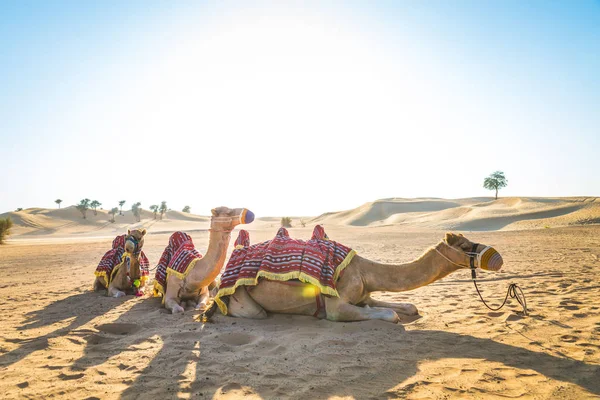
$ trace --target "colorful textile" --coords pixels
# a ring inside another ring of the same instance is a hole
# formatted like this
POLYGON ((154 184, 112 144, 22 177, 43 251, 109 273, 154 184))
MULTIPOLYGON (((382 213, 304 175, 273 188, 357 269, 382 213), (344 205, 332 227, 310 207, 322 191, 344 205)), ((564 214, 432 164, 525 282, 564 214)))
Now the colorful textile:
POLYGON ((202 256, 195 248, 190 236, 183 232, 175 232, 169 239, 169 243, 163 252, 156 269, 154 287, 154 296, 164 295, 166 291, 167 279, 171 273, 183 280, 192 270, 195 264, 202 256))
MULTIPOLYGON (((105 287, 108 287, 112 278, 112 274, 116 267, 118 267, 125 262, 124 258, 125 252, 125 242, 128 235, 124 234, 116 237, 113 241, 111 250, 107 251, 96 268, 95 275, 96 276, 101 278, 105 287)), ((140 270, 141 276, 140 280, 144 282, 149 278, 149 261, 142 250, 139 255, 140 270)))
POLYGON ((246 230, 240 230, 238 237, 234 243, 234 247, 235 249, 247 247, 250 245, 250 241, 249 234, 246 230))
POLYGON ((244 285, 253 286, 258 284, 260 278, 279 281, 286 281, 295 279, 314 285, 325 295, 340 297, 335 287, 340 274, 346 267, 357 252, 334 241, 329 240, 322 227, 316 226, 311 240, 307 241, 290 238, 288 231, 284 228, 280 228, 275 239, 250 246, 237 248, 233 251, 228 263, 221 277, 219 289, 215 299, 223 314, 227 315, 227 306, 220 298, 233 294, 238 286, 244 285))

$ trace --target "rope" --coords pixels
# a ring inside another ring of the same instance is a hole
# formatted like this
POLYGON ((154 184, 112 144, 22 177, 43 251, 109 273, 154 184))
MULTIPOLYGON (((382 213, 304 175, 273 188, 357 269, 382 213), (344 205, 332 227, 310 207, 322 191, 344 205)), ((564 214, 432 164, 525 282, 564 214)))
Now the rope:
POLYGON ((515 283, 511 283, 508 288, 507 293, 503 302, 499 307, 495 308, 490 307, 483 298, 483 297, 478 287, 475 279, 473 279, 473 283, 480 298, 484 304, 487 308, 493 311, 497 311, 504 307, 509 297, 515 298, 518 302, 523 308, 523 313, 526 317, 528 315, 526 299, 524 294, 521 288, 515 283), (518 292, 520 292, 521 299, 519 296, 518 292))

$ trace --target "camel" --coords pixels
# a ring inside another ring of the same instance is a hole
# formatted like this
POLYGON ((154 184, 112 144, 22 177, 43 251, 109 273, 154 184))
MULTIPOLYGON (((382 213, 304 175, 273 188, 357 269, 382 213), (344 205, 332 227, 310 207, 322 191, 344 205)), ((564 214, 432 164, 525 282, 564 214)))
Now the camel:
POLYGON ((93 287, 95 291, 107 289, 107 295, 116 298, 125 296, 126 292, 130 291, 137 296, 141 296, 149 274, 148 268, 149 264, 148 260, 142 250, 144 243, 144 238, 146 233, 146 229, 128 230, 127 235, 121 235, 116 237, 113 241, 112 249, 105 254, 98 266, 95 273, 96 277, 93 287))
MULTIPOLYGON (((338 296, 322 296, 316 286, 302 281, 283 282, 263 277, 252 282, 230 287, 234 293, 219 300, 219 292, 215 299, 223 313, 236 317, 261 319, 267 317, 267 312, 274 313, 310 315, 334 321, 357 321, 377 319, 392 322, 400 321, 398 314, 407 315, 418 315, 418 309, 413 304, 383 302, 371 298, 371 293, 379 291, 399 292, 411 290, 424 286, 442 278, 455 271, 470 268, 471 263, 476 267, 496 271, 502 267, 502 257, 491 247, 472 242, 461 234, 447 233, 442 241, 427 250, 419 257, 413 261, 397 265, 383 264, 355 255, 354 251, 347 252, 345 269, 337 277, 336 287, 338 296), (318 303, 324 302, 324 307, 318 303)), ((329 241, 321 227, 317 226, 313 238, 329 241)), ((215 304, 206 312, 209 317, 215 310, 215 304)), ((230 262, 221 279, 221 284, 229 269, 230 262)), ((252 259, 253 265, 261 264, 261 260, 252 259)))
POLYGON ((208 287, 216 278, 224 264, 231 236, 231 232, 237 225, 251 223, 254 219, 254 214, 245 208, 230 209, 226 207, 219 207, 211 210, 211 221, 208 250, 203 257, 195 251, 190 237, 181 231, 173 234, 157 268, 157 281, 159 276, 159 270, 165 269, 162 277, 166 277, 164 286, 155 284, 155 295, 162 294, 164 306, 174 314, 183 313, 185 304, 199 310, 204 310, 209 299, 208 287), (183 264, 178 271, 172 268, 174 260, 170 258, 179 253, 183 264), (158 268, 163 264, 165 268, 158 268))

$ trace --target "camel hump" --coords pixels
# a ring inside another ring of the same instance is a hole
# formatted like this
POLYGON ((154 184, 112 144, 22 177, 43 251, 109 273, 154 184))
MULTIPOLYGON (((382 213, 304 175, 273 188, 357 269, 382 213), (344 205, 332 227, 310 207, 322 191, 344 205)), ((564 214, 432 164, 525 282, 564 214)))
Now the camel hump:
POLYGON ((278 231, 276 237, 285 237, 289 238, 289 233, 287 229, 283 227, 281 227, 278 231))
POLYGON ((327 240, 329 239, 327 235, 324 230, 323 226, 321 225, 316 225, 313 231, 312 235, 311 240, 327 240))
POLYGON ((187 233, 179 231, 173 233, 169 239, 169 244, 173 250, 176 250, 184 244, 185 242, 192 241, 192 239, 187 233))
POLYGON ((242 229, 239 233, 234 245, 235 248, 238 248, 238 246, 244 247, 248 247, 250 245, 250 241, 249 234, 247 231, 242 229))

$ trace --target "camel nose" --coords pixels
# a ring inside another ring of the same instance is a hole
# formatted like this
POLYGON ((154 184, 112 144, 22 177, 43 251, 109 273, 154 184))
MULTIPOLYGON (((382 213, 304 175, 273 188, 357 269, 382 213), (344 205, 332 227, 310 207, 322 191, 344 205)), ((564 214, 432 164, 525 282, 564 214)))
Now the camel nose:
POLYGON ((247 209, 245 209, 242 215, 242 224, 248 224, 254 221, 255 217, 254 213, 251 211, 247 209))

